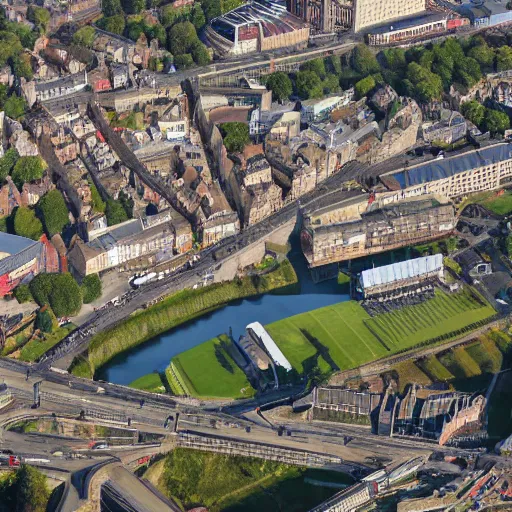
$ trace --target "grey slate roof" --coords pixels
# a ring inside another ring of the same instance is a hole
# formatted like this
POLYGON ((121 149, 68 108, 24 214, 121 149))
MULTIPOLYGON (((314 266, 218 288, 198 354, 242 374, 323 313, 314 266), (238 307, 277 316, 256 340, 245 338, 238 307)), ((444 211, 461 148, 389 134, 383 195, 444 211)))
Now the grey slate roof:
POLYGON ((388 175, 387 177, 393 177, 399 184, 402 189, 407 187, 421 184, 453 176, 457 174, 487 165, 512 159, 512 143, 505 143, 503 144, 498 144, 474 151, 448 158, 432 160, 426 163, 388 175))
POLYGON ((26 238, 1 232, 0 233, 0 253, 8 253, 10 255, 0 260, 0 275, 3 275, 12 271, 29 262, 36 257, 40 257, 42 249, 42 243, 26 238))
POLYGON ((124 223, 117 228, 105 234, 99 236, 87 244, 88 246, 102 251, 105 250, 107 251, 117 245, 118 241, 140 233, 143 231, 143 226, 140 218, 133 221, 124 223))

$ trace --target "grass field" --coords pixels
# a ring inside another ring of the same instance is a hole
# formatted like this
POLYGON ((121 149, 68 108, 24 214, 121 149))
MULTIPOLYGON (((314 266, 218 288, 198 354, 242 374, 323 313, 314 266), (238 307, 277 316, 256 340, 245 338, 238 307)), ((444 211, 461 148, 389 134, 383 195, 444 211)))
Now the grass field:
POLYGON ((335 494, 339 489, 321 485, 327 483, 346 485, 353 483, 351 477, 342 473, 289 466, 281 463, 237 456, 229 456, 177 448, 160 461, 150 467, 144 476, 163 493, 178 500, 187 509, 199 506, 206 506, 210 512, 257 512, 261 511, 272 512, 305 512, 335 494))
POLYGON ((477 376, 481 374, 481 371, 478 365, 465 350, 463 347, 458 347, 450 351, 439 356, 439 360, 456 379, 465 379, 477 376))
POLYGON ((423 369, 426 374, 434 381, 442 382, 447 381, 454 379, 454 375, 439 361, 435 355, 431 355, 427 357, 418 361, 417 362, 418 366, 423 369))
POLYGON ((222 398, 245 398, 253 396, 255 391, 250 384, 245 374, 237 364, 229 352, 236 349, 228 338, 223 335, 195 347, 174 357, 171 362, 173 372, 170 367, 166 373, 171 389, 177 394, 185 394, 199 397, 222 398))
POLYGON ((80 356, 73 361, 70 370, 75 375, 92 377, 97 369, 115 356, 160 334, 223 306, 234 300, 256 296, 266 293, 276 293, 297 284, 297 277, 292 265, 288 260, 283 260, 276 270, 262 276, 257 280, 247 277, 237 280, 214 284, 194 290, 186 289, 169 296, 154 306, 132 315, 121 323, 110 329, 103 331, 94 337, 85 356, 80 356), (87 357, 87 365, 82 359, 87 357))
POLYGON ((166 391, 165 387, 162 382, 160 375, 155 372, 143 376, 135 380, 129 384, 130 387, 147 391, 158 393, 163 393, 166 391))
POLYGON ((431 379, 424 373, 420 367, 416 365, 414 361, 410 359, 399 363, 392 368, 392 370, 396 371, 398 375, 399 388, 400 392, 404 392, 406 386, 411 383, 415 383, 426 387, 432 383, 431 379))
POLYGON ((30 341, 23 346, 20 353, 20 360, 28 362, 33 362, 40 358, 41 356, 65 337, 65 336, 76 328, 75 324, 69 323, 61 327, 58 327, 54 332, 45 335, 45 340, 39 340, 37 339, 30 341))
POLYGON ((476 195, 475 197, 471 196, 468 204, 472 202, 480 204, 498 215, 506 215, 512 211, 512 191, 506 190, 503 195, 497 196, 495 191, 481 193, 476 195))
POLYGON ((466 347, 465 350, 478 365, 482 371, 482 372, 493 373, 500 371, 503 361, 503 355, 492 340, 482 336, 478 341, 466 347))
POLYGON ((417 305, 411 306, 395 311, 374 317, 366 322, 370 330, 392 350, 396 347, 401 348, 405 345, 410 346, 415 345, 425 340, 435 338, 444 334, 452 332, 493 315, 495 312, 490 305, 483 305, 470 292, 465 290, 456 294, 449 295, 441 291, 437 290, 434 298, 417 305))
POLYGON ((450 339, 449 333, 463 329, 474 323, 494 315, 495 311, 491 306, 478 300, 468 290, 449 295, 439 290, 434 298, 418 305, 407 307, 371 318, 357 302, 349 301, 322 308, 288 318, 268 325, 267 330, 297 372, 304 373, 316 358, 321 369, 329 368, 333 370, 353 368, 365 363, 415 346, 434 338, 445 335, 444 340, 450 339))

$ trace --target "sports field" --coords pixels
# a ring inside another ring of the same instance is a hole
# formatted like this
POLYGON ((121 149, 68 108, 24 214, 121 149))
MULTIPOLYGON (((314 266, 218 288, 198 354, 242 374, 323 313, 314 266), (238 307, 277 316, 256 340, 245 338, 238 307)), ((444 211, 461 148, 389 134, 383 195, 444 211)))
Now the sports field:
POLYGON ((467 289, 454 294, 448 294, 438 290, 435 297, 418 305, 410 306, 371 318, 356 301, 345 302, 311 311, 270 324, 266 328, 296 371, 302 373, 309 365, 307 361, 318 357, 318 364, 321 370, 349 369, 365 363, 443 336, 445 341, 451 337, 448 333, 454 333, 495 314, 495 310, 482 299, 467 289))
POLYGON ((176 356, 171 361, 170 365, 166 371, 166 375, 170 386, 174 393, 207 398, 245 398, 253 396, 255 392, 244 373, 234 360, 236 348, 228 338, 223 335, 208 341, 176 356))

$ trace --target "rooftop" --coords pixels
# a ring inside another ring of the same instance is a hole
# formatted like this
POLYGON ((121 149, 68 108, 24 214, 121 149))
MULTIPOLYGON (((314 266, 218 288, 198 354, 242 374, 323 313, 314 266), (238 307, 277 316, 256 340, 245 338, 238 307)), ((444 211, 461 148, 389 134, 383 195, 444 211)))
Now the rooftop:
POLYGON ((4 232, 0 232, 0 254, 12 255, 20 252, 34 244, 39 243, 28 238, 10 234, 4 232))
POLYGON ((453 176, 460 173, 484 166, 512 159, 512 143, 501 143, 484 148, 475 150, 447 158, 440 158, 399 171, 393 171, 384 175, 385 179, 395 181, 401 189, 453 176))
POLYGON ((369 30, 369 33, 374 34, 386 33, 392 31, 400 31, 405 29, 438 21, 440 21, 447 18, 447 15, 443 13, 432 13, 426 12, 417 16, 396 20, 374 27, 369 30))
POLYGON ((0 276, 8 273, 28 263, 41 254, 42 246, 41 242, 18 236, 0 232, 0 259, 0 276))

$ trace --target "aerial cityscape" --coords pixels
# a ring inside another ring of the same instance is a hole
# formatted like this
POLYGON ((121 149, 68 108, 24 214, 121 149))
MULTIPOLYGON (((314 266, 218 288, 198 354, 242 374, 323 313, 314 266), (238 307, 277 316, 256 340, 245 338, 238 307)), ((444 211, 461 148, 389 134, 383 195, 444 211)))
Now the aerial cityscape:
POLYGON ((0 512, 399 512, 512 510, 512 0, 4 0, 0 6, 0 512))

